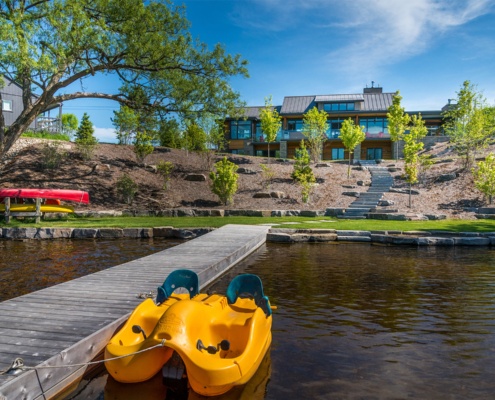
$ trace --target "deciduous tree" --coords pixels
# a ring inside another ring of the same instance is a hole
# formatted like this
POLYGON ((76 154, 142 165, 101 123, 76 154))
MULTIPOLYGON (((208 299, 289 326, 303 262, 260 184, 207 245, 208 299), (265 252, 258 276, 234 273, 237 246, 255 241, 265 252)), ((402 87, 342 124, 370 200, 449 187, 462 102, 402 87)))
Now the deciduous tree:
POLYGON ((233 195, 237 192, 238 184, 237 186, 238 174, 236 173, 237 167, 235 163, 229 162, 225 156, 223 159, 215 164, 216 172, 212 171, 210 173, 210 178, 212 182, 211 186, 212 192, 218 196, 221 202, 226 205, 233 202, 233 195))
POLYGON ((412 116, 412 125, 410 129, 409 134, 405 134, 403 138, 405 143, 404 148, 405 174, 406 180, 409 184, 409 207, 412 207, 412 185, 418 181, 418 176, 422 161, 419 153, 424 147, 422 140, 426 135, 428 131, 420 114, 412 116))
POLYGON ((466 80, 458 93, 456 104, 448 108, 444 114, 445 122, 445 130, 456 150, 458 154, 464 158, 464 165, 466 169, 472 164, 477 152, 486 147, 494 131, 495 125, 493 109, 487 106, 486 101, 480 93, 476 91, 476 87, 466 80))
POLYGON ((282 119, 278 112, 272 104, 272 96, 268 96, 270 97, 265 98, 265 107, 260 111, 261 129, 265 137, 265 141, 267 142, 268 146, 268 162, 270 162, 270 143, 275 141, 277 134, 280 130, 282 125, 282 119))
POLYGON ((402 96, 400 96, 400 92, 398 90, 393 97, 392 104, 388 110, 387 116, 388 122, 388 129, 391 139, 396 145, 396 160, 398 159, 398 155, 399 151, 398 149, 399 141, 403 139, 404 133, 410 121, 410 116, 406 114, 404 109, 401 105, 402 96))
POLYGON ((488 199, 490 204, 492 204, 492 200, 495 193, 495 155, 492 153, 490 153, 485 160, 477 163, 477 168, 473 168, 474 183, 476 188, 482 192, 488 199))
POLYGON ((316 181, 316 179, 310 165, 310 156, 305 145, 305 141, 302 139, 300 146, 296 151, 294 159, 295 159, 294 168, 293 172, 291 176, 301 187, 302 200, 304 204, 308 202, 312 187, 316 181))
POLYGON ((236 75, 247 76, 246 62, 239 55, 233 56, 227 54, 222 46, 218 45, 211 49, 191 37, 184 7, 174 6, 170 0, 11 0, 0 2, 0 72, 21 86, 23 110, 15 122, 4 131, 5 127, 0 109, 0 155, 8 150, 42 111, 58 103, 80 98, 97 98, 115 100, 132 108, 136 106, 130 94, 139 87, 147 97, 151 108, 162 117, 170 113, 185 116, 207 112, 214 114, 230 114, 242 104, 228 82, 229 78, 236 75), (96 75, 113 77, 122 83, 120 90, 113 92, 89 92, 84 90, 84 80, 96 75), (73 89, 80 81, 81 90, 73 89))
POLYGON ((327 138, 326 133, 328 128, 328 124, 327 120, 328 116, 327 112, 323 110, 319 111, 317 107, 314 107, 303 116, 303 124, 302 133, 306 138, 308 143, 308 147, 310 151, 311 160, 316 163, 321 160, 322 151, 322 147, 327 138))
POLYGON ((65 113, 63 114, 62 115, 62 133, 68 135, 70 138, 75 133, 78 127, 79 123, 77 116, 73 114, 69 113, 65 113))
POLYGON ((366 136, 361 126, 356 126, 351 118, 349 118, 343 121, 340 133, 340 138, 344 146, 348 151, 349 156, 348 171, 348 180, 350 177, 351 163, 352 155, 355 149, 361 142, 365 140, 366 136))

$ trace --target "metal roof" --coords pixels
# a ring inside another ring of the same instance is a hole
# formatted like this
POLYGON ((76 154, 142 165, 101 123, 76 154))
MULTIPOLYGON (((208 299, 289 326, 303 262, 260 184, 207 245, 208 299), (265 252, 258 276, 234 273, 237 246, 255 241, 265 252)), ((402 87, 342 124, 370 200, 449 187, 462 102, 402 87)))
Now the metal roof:
POLYGON ((315 102, 315 95, 311 96, 289 96, 284 98, 283 104, 281 108, 280 114, 284 115, 291 114, 304 114, 316 105, 315 102))
POLYGON ((364 95, 362 94, 335 94, 333 95, 319 95, 315 97, 315 102, 319 103, 322 102, 340 102, 347 101, 345 102, 354 101, 364 101, 364 95))
POLYGON ((394 93, 363 93, 364 99, 364 105, 360 111, 388 111, 388 109, 392 104, 394 93))

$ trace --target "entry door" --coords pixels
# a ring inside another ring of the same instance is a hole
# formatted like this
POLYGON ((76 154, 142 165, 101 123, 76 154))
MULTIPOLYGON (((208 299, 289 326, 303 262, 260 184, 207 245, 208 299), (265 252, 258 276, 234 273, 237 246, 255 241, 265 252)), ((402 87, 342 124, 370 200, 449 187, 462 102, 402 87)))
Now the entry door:
POLYGON ((382 158, 382 148, 368 148, 367 150, 367 154, 366 159, 369 160, 381 160, 382 158))

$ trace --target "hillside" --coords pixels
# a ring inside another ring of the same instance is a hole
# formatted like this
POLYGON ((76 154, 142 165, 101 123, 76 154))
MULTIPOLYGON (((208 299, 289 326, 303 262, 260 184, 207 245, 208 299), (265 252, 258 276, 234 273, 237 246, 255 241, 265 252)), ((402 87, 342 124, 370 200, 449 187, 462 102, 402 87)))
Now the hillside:
MULTIPOLYGON (((265 210, 323 210, 329 207, 347 207, 355 198, 348 194, 366 191, 370 176, 368 170, 353 166, 351 178, 347 180, 347 164, 343 162, 329 162, 313 168, 318 181, 308 204, 302 203, 300 189, 290 178, 293 168, 293 161, 270 160, 270 167, 275 174, 268 189, 262 186, 261 163, 267 164, 268 160, 263 158, 229 155, 230 159, 246 172, 239 175, 239 189, 234 198, 234 204, 224 207, 210 190, 208 181, 189 181, 184 179, 190 174, 201 174, 208 176, 206 160, 197 154, 174 149, 158 148, 146 160, 146 165, 139 164, 130 146, 99 144, 92 160, 84 161, 78 156, 72 143, 59 144, 58 151, 63 156, 57 169, 43 169, 44 150, 48 141, 36 139, 23 139, 0 165, 0 187, 33 187, 68 188, 89 191, 91 200, 90 206, 78 205, 77 209, 120 210, 124 209, 145 210, 158 210, 168 208, 250 209, 265 210), (116 183, 123 174, 128 174, 138 185, 139 189, 132 205, 125 204, 116 187, 116 183), (172 162, 174 167, 167 191, 163 189, 163 180, 154 167, 160 160, 172 162), (257 192, 281 192, 281 198, 252 198, 257 192)), ((439 143, 429 151, 436 162, 425 174, 421 183, 413 187, 420 193, 413 196, 412 208, 408 208, 408 194, 386 193, 384 199, 394 203, 388 209, 396 209, 400 213, 423 214, 443 214, 450 218, 474 219, 474 212, 465 212, 465 208, 486 206, 485 198, 474 188, 471 173, 461 171, 460 164, 447 145, 439 143)), ((381 164, 390 170, 395 179, 394 188, 407 188, 407 184, 401 179, 403 162, 385 161, 381 164)))

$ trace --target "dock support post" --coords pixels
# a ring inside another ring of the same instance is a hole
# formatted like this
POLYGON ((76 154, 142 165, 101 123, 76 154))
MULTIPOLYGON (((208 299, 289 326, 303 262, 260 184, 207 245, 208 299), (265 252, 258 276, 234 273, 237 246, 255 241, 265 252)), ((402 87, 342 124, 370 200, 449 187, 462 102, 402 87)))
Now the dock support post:
POLYGON ((5 208, 4 214, 5 222, 6 224, 10 223, 10 197, 6 197, 4 200, 5 208))

